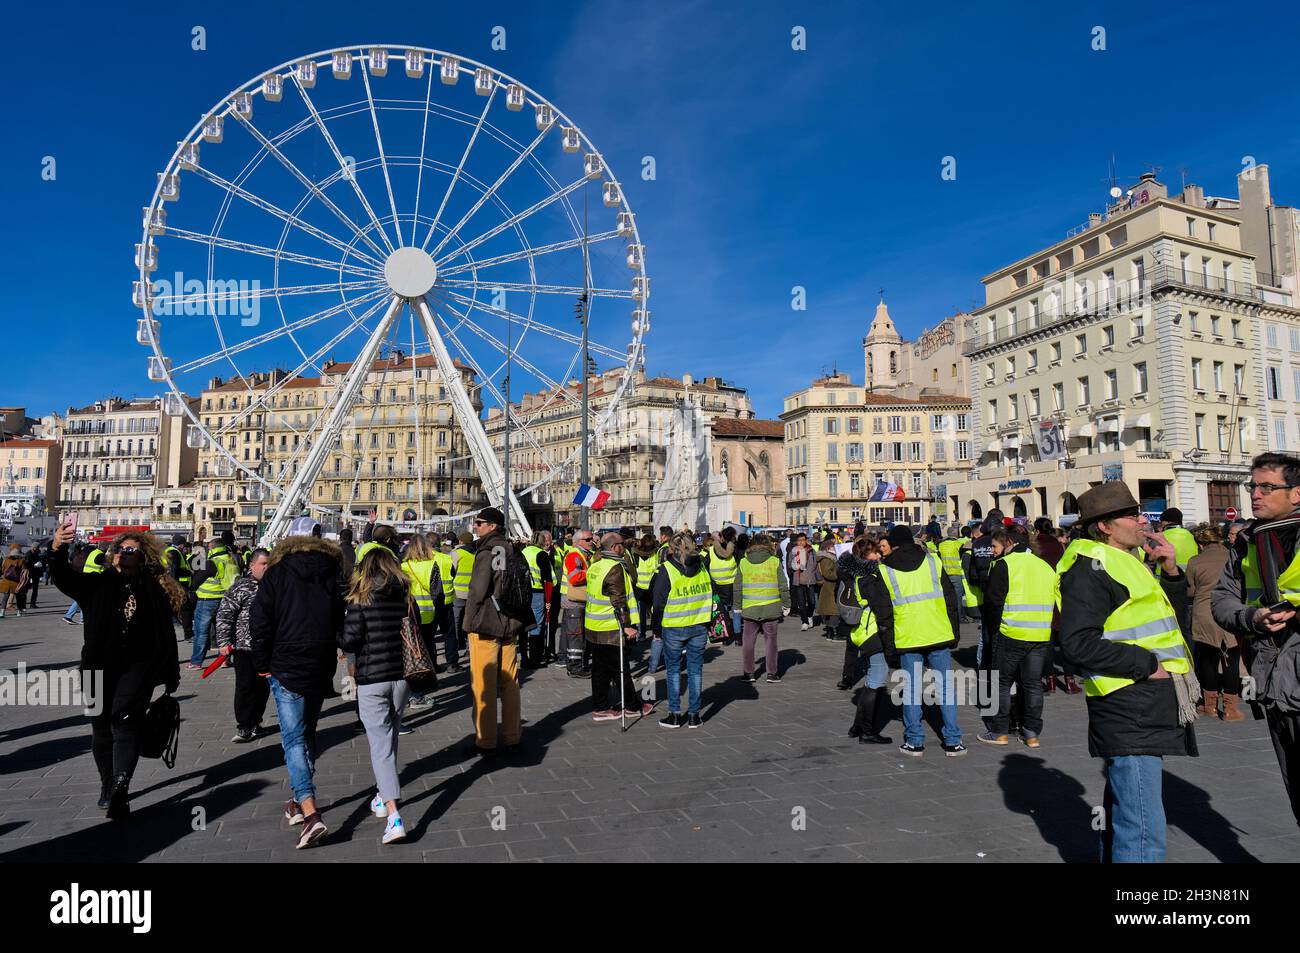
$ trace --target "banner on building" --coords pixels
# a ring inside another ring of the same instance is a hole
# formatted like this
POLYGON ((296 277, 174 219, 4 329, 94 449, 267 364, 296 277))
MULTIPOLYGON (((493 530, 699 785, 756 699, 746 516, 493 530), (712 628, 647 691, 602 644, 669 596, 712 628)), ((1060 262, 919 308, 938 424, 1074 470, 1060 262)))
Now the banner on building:
POLYGON ((1036 435, 1036 439, 1041 460, 1057 460, 1065 457, 1065 446, 1059 421, 1040 421, 1036 435))

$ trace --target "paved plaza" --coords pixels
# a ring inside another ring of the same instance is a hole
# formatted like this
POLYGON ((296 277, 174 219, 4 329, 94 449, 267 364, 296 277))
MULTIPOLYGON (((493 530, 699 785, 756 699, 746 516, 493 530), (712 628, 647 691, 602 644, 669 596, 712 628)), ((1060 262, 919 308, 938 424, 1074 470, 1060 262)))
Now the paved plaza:
MULTIPOLYGON (((414 733, 400 739, 406 842, 381 847, 382 824, 368 813, 374 787, 365 735, 355 728, 354 706, 340 698, 327 701, 320 726, 317 783, 329 835, 318 848, 298 852, 280 807, 289 794, 278 733, 244 746, 231 744, 233 670, 221 670, 207 680, 184 671, 179 695, 184 719, 176 768, 142 759, 133 784, 133 819, 108 823, 95 805, 98 790, 87 721, 76 708, 20 707, 0 708, 0 861, 170 861, 182 862, 449 861, 1095 861, 1094 807, 1102 802, 1100 763, 1087 755, 1085 699, 1058 693, 1047 698, 1043 749, 985 747, 974 740, 981 725, 975 707, 958 711, 969 755, 946 759, 931 728, 923 759, 906 759, 895 749, 902 732, 897 715, 886 730, 896 745, 863 747, 845 735, 852 716, 852 694, 835 690, 843 648, 787 620, 781 627, 781 684, 741 682, 739 647, 711 647, 704 671, 703 728, 666 731, 657 726, 666 709, 664 675, 657 676, 657 712, 620 735, 617 723, 592 723, 588 685, 554 668, 524 673, 524 744, 516 755, 489 760, 472 757, 467 674, 443 678, 435 708, 407 716, 414 733)), ((1202 757, 1165 759, 1170 861, 1293 861, 1300 847, 1263 721, 1230 724, 1202 719, 1197 722, 1202 757)), ((83 629, 63 624, 61 599, 25 618, 0 620, 0 669, 57 670, 76 665, 83 629)), ((958 662, 973 665, 974 625, 965 625, 958 662)))

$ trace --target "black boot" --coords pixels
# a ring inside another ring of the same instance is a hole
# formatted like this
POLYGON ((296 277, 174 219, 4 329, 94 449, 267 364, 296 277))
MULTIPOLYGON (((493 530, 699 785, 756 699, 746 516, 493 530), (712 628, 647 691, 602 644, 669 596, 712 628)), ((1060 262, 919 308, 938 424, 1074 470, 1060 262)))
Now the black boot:
POLYGON ((105 810, 109 807, 112 784, 111 776, 107 774, 101 774, 101 785, 100 794, 97 806, 100 810, 105 810))
POLYGON ((859 744, 892 744, 892 739, 879 733, 876 727, 879 717, 879 711, 886 697, 884 692, 879 689, 863 688, 863 694, 859 700, 859 715, 861 719, 862 731, 858 737, 859 744))
POLYGON ((109 802, 107 810, 107 818, 115 820, 122 820, 130 817, 129 795, 128 790, 130 778, 125 772, 115 775, 109 797, 109 802))

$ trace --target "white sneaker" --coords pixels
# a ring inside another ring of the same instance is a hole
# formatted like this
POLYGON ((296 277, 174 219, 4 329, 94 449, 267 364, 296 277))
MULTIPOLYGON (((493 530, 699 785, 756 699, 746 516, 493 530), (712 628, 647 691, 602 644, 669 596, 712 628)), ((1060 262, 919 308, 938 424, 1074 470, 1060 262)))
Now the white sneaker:
POLYGON ((801 631, 806 631, 811 629, 811 624, 807 623, 801 623, 801 631))
POLYGON ((385 803, 378 793, 370 803, 370 808, 375 817, 383 819, 388 816, 388 810, 385 803))
POLYGON ((388 844, 405 838, 405 831, 401 817, 397 814, 393 814, 388 820, 382 840, 382 844, 388 844))

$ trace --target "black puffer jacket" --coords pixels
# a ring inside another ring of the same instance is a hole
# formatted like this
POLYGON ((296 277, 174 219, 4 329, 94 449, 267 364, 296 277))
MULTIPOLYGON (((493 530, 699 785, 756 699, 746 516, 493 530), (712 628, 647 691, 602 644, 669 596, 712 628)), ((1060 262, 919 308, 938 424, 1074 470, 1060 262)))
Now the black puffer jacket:
POLYGON ((277 543, 250 610, 250 636, 254 662, 259 672, 272 674, 287 690, 309 697, 330 697, 333 693, 333 681, 337 660, 337 641, 342 629, 344 606, 340 583, 343 571, 341 551, 334 543, 314 537, 294 536, 277 543))
POLYGON ((345 652, 355 654, 355 681, 359 685, 402 680, 404 676, 402 622, 408 613, 408 591, 405 585, 395 583, 375 594, 370 605, 348 604, 338 644, 345 652))
MULTIPOLYGON (((880 564, 880 572, 864 577, 862 589, 876 617, 882 648, 892 665, 898 655, 895 645, 893 604, 883 578, 887 567, 892 568, 899 572, 910 572, 920 569, 929 551, 915 543, 895 548, 880 564)), ((959 609, 956 593, 948 576, 940 570, 939 574, 949 623, 949 632, 924 633, 933 643, 915 651, 927 652, 938 649, 955 647, 960 629, 959 609)))
POLYGON ((104 707, 116 717, 141 710, 148 705, 154 688, 161 685, 174 692, 179 685, 179 667, 171 604, 155 573, 143 573, 132 579, 112 568, 107 557, 103 573, 85 573, 71 567, 66 546, 53 551, 49 559, 55 587, 82 606, 84 623, 84 643, 81 654, 82 671, 101 671, 114 686, 113 698, 104 707), (124 618, 124 605, 133 593, 138 606, 129 625, 124 618))

